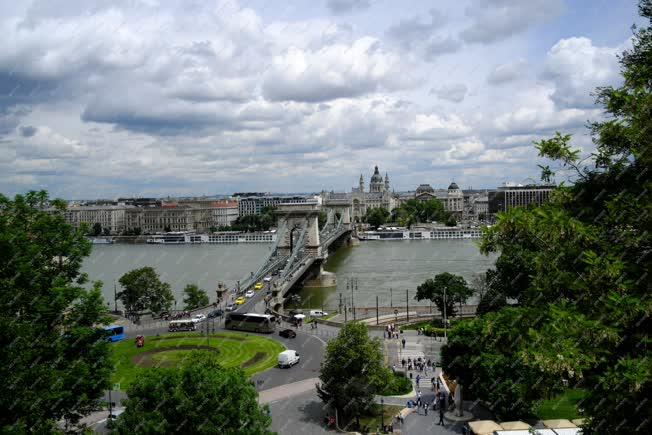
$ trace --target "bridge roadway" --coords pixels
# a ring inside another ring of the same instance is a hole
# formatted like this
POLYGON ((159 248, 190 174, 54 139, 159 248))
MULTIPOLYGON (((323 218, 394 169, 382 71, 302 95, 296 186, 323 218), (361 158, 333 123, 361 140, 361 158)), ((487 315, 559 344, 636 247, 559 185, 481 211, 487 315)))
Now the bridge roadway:
MULTIPOLYGON (((294 263, 284 277, 272 274, 277 268, 285 267, 290 258, 284 256, 272 257, 268 263, 245 287, 241 287, 240 293, 243 295, 249 289, 253 290, 256 283, 261 282, 265 285, 262 290, 256 291, 253 297, 248 299, 245 303, 236 309, 237 312, 255 312, 264 313, 266 307, 264 303, 264 298, 274 288, 279 296, 271 301, 272 305, 283 303, 286 295, 289 291, 309 269, 313 265, 315 261, 322 261, 326 259, 327 255, 323 255, 319 257, 314 257, 305 249, 301 258, 295 258, 294 263), (272 281, 268 282, 262 282, 265 276, 272 276, 272 281)), ((331 231, 325 234, 325 239, 321 246, 321 251, 327 253, 330 245, 340 237, 351 230, 345 227, 338 226, 331 231)))

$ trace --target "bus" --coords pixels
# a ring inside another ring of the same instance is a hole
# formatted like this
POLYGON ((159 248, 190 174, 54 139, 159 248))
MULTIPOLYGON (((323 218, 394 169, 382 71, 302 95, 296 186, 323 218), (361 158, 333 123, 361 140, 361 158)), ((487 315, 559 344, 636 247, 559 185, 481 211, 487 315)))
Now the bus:
POLYGON ((115 325, 104 328, 105 336, 106 341, 111 342, 116 342, 125 339, 124 328, 123 326, 116 326, 115 325))
POLYGON ((225 323, 225 329, 239 330, 252 332, 273 333, 276 325, 274 320, 274 316, 264 314, 248 313, 229 313, 226 318, 225 323))
POLYGON ((196 323, 189 319, 184 320, 173 320, 169 322, 169 329, 168 327, 169 332, 188 331, 196 331, 196 323))

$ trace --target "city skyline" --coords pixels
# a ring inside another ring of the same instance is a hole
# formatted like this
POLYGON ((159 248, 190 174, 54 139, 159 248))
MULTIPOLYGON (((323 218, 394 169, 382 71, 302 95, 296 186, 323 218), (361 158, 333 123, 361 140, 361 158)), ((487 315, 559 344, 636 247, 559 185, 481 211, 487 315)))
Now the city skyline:
POLYGON ((494 188, 504 182, 538 178, 537 157, 532 141, 551 136, 557 130, 574 135, 573 143, 587 153, 594 149, 584 125, 603 116, 590 95, 596 86, 619 84, 617 54, 629 45, 630 25, 638 20, 634 1, 597 2, 539 1, 524 6, 516 2, 446 1, 433 8, 429 2, 412 2, 410 6, 361 0, 327 0, 316 4, 295 2, 271 9, 264 1, 214 2, 69 2, 59 5, 44 1, 0 5, 0 24, 7 41, 0 50, 0 148, 0 192, 11 195, 33 189, 46 189, 56 197, 75 198, 197 196, 242 191, 296 192, 349 191, 361 172, 366 180, 375 165, 390 173, 395 191, 408 191, 425 182, 442 189, 454 180, 464 188, 494 188))

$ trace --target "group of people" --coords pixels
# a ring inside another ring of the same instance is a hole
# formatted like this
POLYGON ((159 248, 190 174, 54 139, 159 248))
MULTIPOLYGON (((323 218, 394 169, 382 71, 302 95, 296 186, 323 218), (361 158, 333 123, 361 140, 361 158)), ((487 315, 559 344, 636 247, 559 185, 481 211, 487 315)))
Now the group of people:
MULTIPOLYGON (((444 418, 444 414, 447 408, 446 404, 447 400, 446 393, 438 388, 439 382, 437 379, 437 387, 435 393, 434 399, 432 403, 432 410, 434 411, 439 410, 439 418, 438 425, 445 425, 444 418)), ((421 391, 419 390, 417 393, 417 398, 414 404, 417 414, 420 414, 421 409, 423 409, 425 417, 426 415, 427 417, 431 404, 423 400, 422 399, 421 391)), ((434 380, 433 383, 434 386, 434 380)))
POLYGON ((384 334, 384 338, 390 339, 393 338, 398 339, 399 337, 399 332, 396 328, 394 324, 388 324, 385 329, 384 334))
POLYGON ((431 359, 424 361, 420 356, 413 361, 410 357, 406 361, 404 357, 401 362, 403 368, 406 368, 407 363, 407 370, 410 371, 415 370, 423 373, 424 371, 427 377, 428 370, 434 370, 435 367, 431 359))

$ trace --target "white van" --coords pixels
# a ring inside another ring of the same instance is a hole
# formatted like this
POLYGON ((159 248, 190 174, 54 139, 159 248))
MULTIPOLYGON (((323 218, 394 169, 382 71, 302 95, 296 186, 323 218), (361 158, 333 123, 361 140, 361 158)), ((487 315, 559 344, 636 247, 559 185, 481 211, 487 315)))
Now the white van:
POLYGON ((328 315, 328 313, 326 312, 321 311, 317 310, 311 310, 310 312, 310 316, 313 317, 322 317, 328 315))
POLYGON ((281 368, 286 367, 290 367, 295 364, 299 363, 300 358, 299 353, 294 350, 287 350, 282 352, 278 356, 278 366, 281 368))

